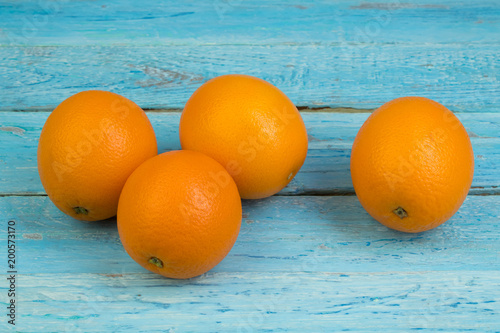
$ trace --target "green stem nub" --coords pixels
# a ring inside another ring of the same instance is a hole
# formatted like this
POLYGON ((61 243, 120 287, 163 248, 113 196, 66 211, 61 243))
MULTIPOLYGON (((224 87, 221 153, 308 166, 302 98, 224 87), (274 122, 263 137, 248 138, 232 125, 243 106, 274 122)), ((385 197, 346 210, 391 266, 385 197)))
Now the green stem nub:
POLYGON ((393 213, 395 213, 400 219, 404 219, 402 218, 408 217, 408 215, 406 211, 401 207, 399 207, 394 210, 393 209, 393 213))
POLYGON ((163 268, 163 262, 159 259, 155 257, 151 257, 148 261, 150 263, 155 265, 160 268, 163 268))
POLYGON ((86 215, 88 215, 88 210, 83 207, 73 207, 74 210, 77 215, 81 214, 86 215))

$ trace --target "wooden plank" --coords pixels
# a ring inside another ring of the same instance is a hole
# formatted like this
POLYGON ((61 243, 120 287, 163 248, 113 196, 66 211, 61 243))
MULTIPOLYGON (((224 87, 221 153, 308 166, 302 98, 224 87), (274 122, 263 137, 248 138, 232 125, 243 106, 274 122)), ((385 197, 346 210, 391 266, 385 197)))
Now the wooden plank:
MULTIPOLYGON (((239 238, 229 255, 212 272, 292 272, 296 271, 341 273, 346 272, 415 272, 452 270, 461 271, 489 270, 498 276, 499 269, 500 231, 498 227, 500 196, 469 196, 461 208, 453 218, 441 226, 431 231, 419 234, 406 234, 388 229, 371 218, 361 206, 355 196, 276 196, 263 200, 242 202, 244 217, 239 238)), ((114 218, 103 222, 83 222, 75 220, 58 211, 46 196, 21 197, 0 197, 0 214, 5 222, 9 220, 16 221, 18 257, 17 270, 23 274, 49 273, 53 274, 66 273, 133 274, 147 272, 126 254, 120 242, 114 218)), ((0 231, 0 246, 6 247, 6 227, 0 231)))
POLYGON ((52 108, 69 95, 85 89, 110 89, 126 95, 146 108, 180 108, 201 83, 215 76, 235 72, 259 76, 277 85, 297 104, 303 106, 333 106, 373 108, 393 98, 408 95, 423 95, 437 100, 457 111, 481 111, 496 112, 500 109, 499 84, 499 48, 500 10, 498 1, 425 1, 412 2, 354 1, 317 2, 241 1, 186 2, 137 6, 135 2, 114 0, 103 3, 92 1, 55 1, 48 3, 32 1, 3 1, 0 14, 0 73, 4 76, 0 83, 0 110, 23 110, 35 108, 52 108))
POLYGON ((185 281, 170 280, 149 274, 102 275, 96 274, 36 274, 19 276, 19 314, 16 327, 19 331, 84 332, 200 332, 259 332, 282 331, 311 331, 400 332, 414 330, 429 332, 495 332, 500 326, 500 299, 491 291, 500 288, 500 277, 488 271, 452 271, 411 273, 389 272, 378 274, 354 273, 337 274, 325 273, 320 274, 293 271, 286 273, 209 273, 201 277, 185 281))
POLYGON ((108 0, 104 3, 90 0, 69 2, 61 0, 48 3, 35 0, 25 1, 2 1, 0 21, 3 33, 0 37, 0 44, 9 45, 49 46, 58 45, 108 45, 113 44, 128 45, 188 44, 192 45, 209 44, 333 43, 345 42, 366 43, 460 43, 466 42, 481 43, 498 42, 498 31, 500 12, 500 4, 495 0, 482 1, 448 0, 394 1, 378 0, 372 1, 350 0, 324 1, 278 1, 274 0, 244 1, 239 0, 198 2, 189 1, 162 3, 152 0, 144 1, 140 7, 133 1, 108 0))
MULTIPOLYGON (((320 194, 354 194, 349 169, 350 150, 357 131, 367 117, 368 113, 351 114, 347 113, 302 112, 310 137, 308 157, 302 169, 286 189, 279 193, 283 195, 320 194)), ((43 125, 49 113, 45 112, 0 112, 0 142, 4 143, 0 151, 0 194, 43 194, 44 190, 39 180, 36 161, 37 142, 43 125)), ((475 154, 476 168, 471 194, 493 194, 500 193, 500 179, 497 171, 500 167, 500 114, 490 113, 471 114, 457 113, 469 132, 475 154)), ((179 112, 147 112, 156 131, 160 152, 180 148, 178 133, 179 112)))
MULTIPOLYGON (((301 330, 306 326, 311 331, 383 331, 398 332, 415 328, 429 332, 444 331, 493 331, 500 326, 500 277, 498 211, 491 208, 500 205, 500 196, 469 196, 458 214, 439 228, 417 235, 406 234, 390 230, 370 219, 353 196, 319 197, 273 197, 266 200, 244 202, 244 219, 240 236, 227 258, 210 272, 199 277, 183 281, 167 279, 146 271, 130 259, 119 242, 115 222, 91 223, 74 220, 57 211, 45 197, 0 197, 0 217, 16 221, 17 241, 17 331, 71 331, 72 332, 115 331, 151 332, 181 331, 234 332, 301 330)), ((6 306, 6 284, 0 284, 1 306, 6 306)), ((6 248, 6 227, 0 230, 0 247, 6 248)), ((3 268, 0 278, 5 281, 7 277, 3 268)))
POLYGON ((109 90, 126 96, 145 108, 182 108, 192 93, 204 82, 211 78, 227 73, 242 73, 260 77, 274 84, 285 92, 296 105, 310 107, 336 107, 375 108, 396 97, 414 95, 428 97, 440 102, 454 111, 467 112, 499 112, 500 98, 498 43, 479 44, 380 44, 358 45, 320 43, 316 44, 240 45, 169 45, 135 46, 50 46, 22 47, 12 46, 0 47, 0 110, 51 110, 67 97, 82 90, 95 89, 109 90))

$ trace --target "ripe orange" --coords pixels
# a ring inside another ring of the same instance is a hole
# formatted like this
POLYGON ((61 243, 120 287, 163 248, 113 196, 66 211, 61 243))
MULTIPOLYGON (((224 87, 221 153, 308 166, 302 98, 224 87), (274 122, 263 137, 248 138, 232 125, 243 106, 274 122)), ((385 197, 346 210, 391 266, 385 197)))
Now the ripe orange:
POLYGON ((351 157, 351 175, 355 191, 362 205, 372 217, 388 227, 401 231, 415 233, 435 228, 452 217, 464 201, 472 182, 474 167, 474 160, 472 146, 466 130, 455 115, 441 104, 423 97, 402 97, 386 103, 369 116, 359 131, 354 141, 351 157))
POLYGON ((183 150, 164 153, 150 159, 137 168, 128 179, 120 196, 117 219, 120 238, 124 247, 130 256, 144 268, 167 277, 181 279, 190 278, 204 273, 216 266, 229 252, 236 240, 239 232, 242 216, 241 200, 235 183, 228 173, 218 162, 199 152, 183 150))
POLYGON ((63 101, 49 116, 41 132, 38 148, 38 168, 41 181, 50 199, 63 212, 79 220, 97 221, 116 215, 120 192, 126 180, 135 168, 147 159, 157 154, 157 144, 152 126, 143 110, 133 102, 120 95, 104 91, 92 90, 78 93, 63 101))
POLYGON ((203 152, 221 163, 233 177, 238 187, 241 197, 247 199, 256 199, 270 196, 280 191, 291 181, 303 164, 307 154, 308 140, 305 126, 298 110, 286 95, 273 85, 261 79, 246 75, 223 75, 208 81, 195 91, 186 104, 181 117, 179 131, 182 148, 203 152))

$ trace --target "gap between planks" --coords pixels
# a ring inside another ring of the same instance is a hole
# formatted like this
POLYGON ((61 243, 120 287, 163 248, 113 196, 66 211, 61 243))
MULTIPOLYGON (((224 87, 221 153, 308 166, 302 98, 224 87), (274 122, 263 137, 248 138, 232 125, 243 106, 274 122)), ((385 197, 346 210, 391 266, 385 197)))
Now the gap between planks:
MULTIPOLYGON (((312 112, 335 113, 371 113, 376 109, 369 109, 346 107, 322 107, 300 106, 296 106, 300 112, 312 112)), ((56 107, 38 107, 31 109, 32 108, 20 109, 12 109, 0 110, 0 112, 51 112, 56 107)), ((183 110, 179 108, 143 108, 144 112, 157 113, 181 113, 183 110)))
MULTIPOLYGON (((322 113, 347 113, 351 114, 360 113, 371 113, 377 109, 375 108, 371 108, 363 109, 365 108, 342 107, 322 107, 300 106, 296 106, 300 112, 309 113, 321 112, 322 113)), ((52 112, 55 107, 38 107, 31 109, 32 108, 22 109, 10 109, 0 110, 0 112, 52 112)), ((176 108, 142 108, 145 112, 150 113, 181 113, 184 109, 176 108)), ((454 113, 465 113, 465 112, 449 109, 454 113)))
MULTIPOLYGON (((303 191, 299 193, 277 193, 272 196, 285 197, 310 196, 312 197, 321 196, 329 196, 333 197, 338 196, 354 196, 356 195, 354 191, 344 190, 336 190, 335 189, 331 190, 323 191, 319 190, 303 191)), ((468 196, 491 196, 500 195, 500 193, 495 185, 493 188, 487 189, 480 187, 472 187, 470 193, 469 191, 468 196)), ((48 195, 45 193, 0 193, 0 197, 45 197, 48 195)))

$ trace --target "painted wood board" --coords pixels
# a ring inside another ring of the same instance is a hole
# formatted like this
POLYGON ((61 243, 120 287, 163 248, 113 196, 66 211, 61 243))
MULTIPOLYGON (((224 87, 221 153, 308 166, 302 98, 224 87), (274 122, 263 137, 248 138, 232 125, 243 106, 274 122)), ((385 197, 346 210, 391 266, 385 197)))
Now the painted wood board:
MULTIPOLYGON (((351 146, 359 128, 368 117, 369 113, 355 113, 302 112, 309 136, 309 147, 308 156, 302 169, 292 181, 280 194, 285 195, 316 194, 354 194, 350 177, 349 164, 351 146)), ((37 141, 44 123, 49 114, 48 112, 0 112, 0 142, 6 142, 0 151, 0 194, 43 194, 44 190, 39 180, 36 159, 37 141)), ((500 113, 480 113, 476 114, 456 113, 470 134, 475 154, 475 176, 470 194, 491 194, 500 193, 500 180, 498 170, 500 166, 500 113)), ((178 134, 179 112, 148 112, 148 116, 151 120, 156 133, 160 152, 176 149, 180 149, 178 134)))
POLYGON ((0 45, 106 45, 115 44, 124 45, 187 44, 191 45, 218 44, 336 43, 342 42, 365 43, 401 43, 405 44, 452 43, 498 43, 498 35, 495 29, 499 27, 500 4, 493 0, 484 1, 442 0, 438 2, 429 0, 397 1, 376 0, 372 1, 355 0, 317 1, 283 1, 269 0, 249 1, 235 0, 225 1, 219 0, 203 2, 197 1, 180 1, 159 3, 153 0, 142 1, 140 5, 131 0, 83 1, 72 1, 58 0, 47 3, 35 0, 11 1, 2 1, 0 14, 2 31, 0 45))
MULTIPOLYGON (((495 292, 500 286, 498 211, 490 208, 499 206, 500 196, 469 196, 460 210, 451 220, 436 229, 416 235, 397 232, 382 226, 368 216, 354 196, 277 196, 262 200, 244 202, 242 230, 230 254, 213 270, 199 277, 183 281, 167 279, 146 271, 127 256, 120 243, 114 220, 93 223, 77 221, 58 211, 45 196, 23 197, 0 197, 0 216, 17 222, 18 248, 18 330, 23 331, 89 332, 102 330, 151 332, 171 330, 175 332, 200 331, 214 332, 302 330, 306 327, 311 330, 384 331, 398 332, 411 329, 419 329, 427 331, 493 331, 500 326, 500 296, 495 292)), ((0 247, 6 247, 6 233, 3 227, 0 233, 0 247)), ((6 289, 3 283, 0 287, 0 298, 5 306, 6 289)))
POLYGON ((37 1, 4 1, 0 7, 0 110, 50 109, 67 96, 86 89, 110 89, 125 95, 146 108, 181 108, 194 90, 209 78, 228 73, 243 73, 260 77, 278 86, 299 106, 373 108, 396 97, 411 95, 421 95, 435 99, 456 111, 471 112, 477 111, 498 112, 500 106, 499 89, 500 4, 496 1, 414 1, 410 2, 360 1, 305 1, 297 2, 263 1, 225 1, 165 3, 147 2, 138 7, 135 1, 55 1, 48 3, 37 1))
POLYGON ((351 273, 344 274, 295 272, 283 273, 212 273, 187 281, 173 281, 149 274, 108 275, 94 274, 36 274, 19 277, 25 293, 19 327, 22 331, 89 332, 280 332, 288 331, 333 332, 405 332, 415 330, 426 332, 497 332, 500 325, 499 317, 500 307, 499 299, 491 290, 500 288, 499 276, 486 271, 436 272, 407 273, 389 272, 379 274, 351 273))
MULTIPOLYGON (((298 270, 312 272, 380 272, 401 271, 408 272, 454 270, 491 270, 493 274, 500 269, 499 245, 500 229, 498 225, 500 212, 497 208, 500 196, 469 196, 461 208, 450 221, 431 231, 418 234, 406 234, 386 228, 371 218, 363 209, 355 196, 275 196, 267 199, 255 201, 245 200, 243 204, 243 217, 242 227, 237 243, 229 255, 214 271, 219 272, 286 272, 298 270)), ((115 218, 102 222, 81 222, 64 215, 45 196, 18 197, 0 197, 0 214, 6 220, 18 221, 17 231, 19 239, 20 262, 17 267, 22 274, 51 273, 92 273, 115 274, 146 272, 124 252, 118 237, 115 218)), ((7 240, 5 227, 0 233, 2 241, 7 240)))
POLYGON ((83 90, 95 89, 110 90, 128 97, 146 109, 171 108, 182 108, 190 96, 203 82, 220 75, 234 73, 253 75, 271 82, 283 91, 296 105, 304 107, 349 107, 366 109, 375 108, 394 98, 413 95, 429 97, 445 105, 453 111, 466 112, 498 112, 500 108, 500 59, 497 55, 500 44, 500 36, 499 43, 475 44, 373 44, 365 45, 331 44, 224 45, 90 46, 44 46, 28 47, 8 46, 0 47, 0 110, 51 110, 64 99, 83 90))

